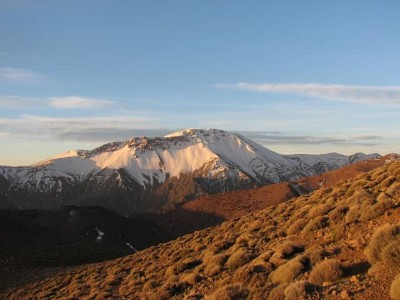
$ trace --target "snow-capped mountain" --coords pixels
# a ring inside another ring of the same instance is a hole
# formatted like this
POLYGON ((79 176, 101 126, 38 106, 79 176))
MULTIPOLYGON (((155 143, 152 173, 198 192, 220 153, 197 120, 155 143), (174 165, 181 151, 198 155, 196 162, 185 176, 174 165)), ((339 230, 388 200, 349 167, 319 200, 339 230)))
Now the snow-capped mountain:
POLYGON ((123 215, 149 211, 166 204, 177 203, 188 200, 205 193, 213 193, 291 180, 320 173, 347 165, 360 160, 379 157, 378 154, 367 155, 358 153, 349 157, 335 153, 320 155, 281 155, 269 150, 238 134, 217 130, 189 129, 158 138, 139 137, 123 142, 109 143, 90 151, 82 150, 70 151, 27 167, 0 167, 0 208, 13 209, 34 209, 57 210, 66 205, 88 206, 89 205, 102 206, 123 215))

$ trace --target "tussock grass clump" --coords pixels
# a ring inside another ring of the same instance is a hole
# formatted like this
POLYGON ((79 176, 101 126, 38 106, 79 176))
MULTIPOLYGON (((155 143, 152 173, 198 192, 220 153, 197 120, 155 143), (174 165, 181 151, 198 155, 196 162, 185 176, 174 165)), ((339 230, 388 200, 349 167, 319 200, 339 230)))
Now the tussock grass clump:
POLYGON ((316 246, 312 248, 311 248, 305 252, 310 261, 311 266, 314 266, 321 262, 324 258, 328 256, 329 254, 325 249, 320 246, 316 246))
POLYGON ((220 287, 213 292, 210 296, 206 296, 204 300, 242 300, 246 299, 248 294, 248 290, 244 287, 241 285, 227 285, 220 287))
POLYGON ((306 281, 301 280, 303 281, 298 281, 291 284, 286 288, 284 292, 285 300, 302 300, 306 299, 307 295, 309 295, 312 291, 312 285, 306 281))
POLYGON ((235 244, 231 241, 227 241, 223 240, 221 241, 219 241, 213 244, 209 249, 215 253, 219 253, 228 249, 235 244))
POLYGON ((346 234, 346 225, 342 223, 334 227, 332 231, 330 233, 331 237, 333 241, 338 241, 344 238, 346 234))
POLYGON ((270 278, 273 283, 277 284, 288 283, 290 282, 297 277, 306 269, 305 265, 309 264, 309 260, 307 256, 302 255, 291 260, 277 268, 276 270, 271 273, 270 278))
POLYGON ((268 300, 280 300, 285 299, 285 297, 284 293, 286 288, 287 288, 287 284, 281 284, 283 285, 279 285, 273 289, 271 291, 268 297, 268 300))
POLYGON ((291 242, 287 242, 282 245, 282 246, 278 248, 274 254, 270 257, 269 262, 275 265, 275 266, 279 266, 283 264, 289 259, 295 256, 296 254, 304 252, 304 245, 299 243, 291 242))
POLYGON ((237 251, 232 254, 229 258, 226 263, 226 266, 230 269, 235 269, 247 263, 250 259, 251 258, 249 253, 246 250, 242 249, 238 249, 237 251))
POLYGON ((327 259, 316 265, 312 270, 310 274, 309 281, 313 284, 320 285, 324 282, 333 282, 337 280, 342 276, 343 272, 342 267, 339 261, 335 259, 327 259))
POLYGON ((381 257, 383 261, 387 266, 391 267, 396 266, 400 266, 400 235, 396 240, 390 243, 382 250, 381 257))
POLYGON ((158 286, 158 283, 157 282, 153 280, 150 280, 146 282, 143 286, 143 291, 148 291, 153 289, 158 286))
POLYGON ((186 258, 179 262, 175 267, 176 274, 182 273, 183 271, 192 269, 202 263, 202 260, 200 259, 190 258, 186 258))
POLYGON ((365 253, 370 263, 373 264, 381 260, 381 255, 384 248, 397 239, 400 238, 400 225, 394 225, 386 224, 377 229, 373 235, 365 251, 365 253))
POLYGON ((209 265, 216 265, 223 266, 229 257, 229 255, 223 254, 217 254, 212 256, 207 260, 206 264, 209 265))
POLYGON ((325 215, 328 212, 332 209, 332 205, 325 203, 326 204, 321 204, 314 207, 309 210, 308 215, 311 218, 313 218, 325 215))
POLYGON ((350 223, 354 222, 358 220, 360 216, 361 207, 358 205, 353 205, 353 207, 352 205, 347 213, 346 213, 345 217, 345 221, 346 223, 350 223))
POLYGON ((287 234, 290 235, 291 235, 295 234, 299 232, 308 224, 309 220, 304 218, 300 218, 291 225, 290 226, 287 230, 287 234))
POLYGON ((349 207, 346 205, 340 205, 336 207, 336 208, 329 212, 328 216, 330 220, 334 223, 338 223, 338 222, 342 221, 346 214, 349 210, 349 207))
POLYGON ((201 280, 201 279, 200 275, 196 272, 191 273, 187 274, 182 277, 181 282, 183 282, 191 286, 195 284, 199 281, 201 280))
MULTIPOLYGON (((232 281, 236 283, 246 283, 248 286, 250 282, 251 282, 253 277, 257 276, 257 274, 264 273, 268 272, 268 270, 262 266, 258 265, 259 266, 249 265, 245 265, 240 268, 233 274, 232 281)), ((265 283, 265 280, 263 280, 263 283, 265 283)))
POLYGON ((368 221, 383 215, 387 210, 393 207, 394 207, 394 203, 392 200, 388 199, 386 200, 379 201, 371 206, 367 207, 361 212, 360 221, 368 221))
POLYGON ((220 265, 216 265, 212 264, 211 265, 207 265, 204 270, 204 274, 207 276, 211 277, 216 275, 220 273, 222 271, 222 267, 220 265))
POLYGON ((391 284, 390 291, 390 295, 392 299, 396 300, 400 300, 400 274, 398 274, 392 282, 391 284))
POLYGON ((313 219, 304 227, 303 232, 305 232, 305 233, 313 231, 324 228, 324 227, 328 226, 329 222, 329 219, 325 216, 320 216, 313 219))

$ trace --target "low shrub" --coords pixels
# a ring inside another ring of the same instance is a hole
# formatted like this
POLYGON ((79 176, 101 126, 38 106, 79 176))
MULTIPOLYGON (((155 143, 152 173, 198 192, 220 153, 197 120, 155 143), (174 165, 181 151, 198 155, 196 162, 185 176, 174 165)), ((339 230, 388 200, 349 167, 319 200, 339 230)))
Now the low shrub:
POLYGON ((297 277, 305 270, 305 264, 306 266, 309 262, 309 258, 303 255, 295 258, 282 265, 270 274, 270 278, 273 283, 277 284, 288 283, 290 282, 297 277))
POLYGON ((346 213, 345 217, 345 221, 346 223, 350 223, 354 222, 358 220, 360 216, 361 207, 358 205, 353 205, 353 207, 352 205, 347 213, 346 213))
POLYGON ((288 236, 289 235, 295 234, 303 230, 304 227, 308 224, 309 220, 304 218, 300 218, 291 225, 289 227, 286 232, 287 232, 288 236))
POLYGON ((400 274, 398 274, 392 282, 391 284, 390 291, 390 295, 392 299, 396 300, 400 300, 400 274))
POLYGON ((222 267, 219 265, 210 264, 205 267, 204 272, 205 275, 210 277, 214 276, 218 274, 222 271, 222 267))
POLYGON ((320 246, 316 246, 314 247, 309 249, 306 253, 310 261, 311 266, 314 266, 321 262, 323 259, 329 255, 329 253, 324 249, 320 246))
POLYGON ((383 215, 387 210, 393 207, 394 207, 394 203, 392 200, 388 199, 387 200, 383 200, 376 203, 371 206, 367 207, 366 208, 362 210, 361 215, 359 219, 364 222, 365 221, 371 220, 378 217, 383 215))
POLYGON ((242 300, 246 299, 248 294, 248 290, 242 286, 240 285, 227 285, 220 287, 214 291, 211 295, 205 297, 205 300, 242 300))
POLYGON ((248 283, 255 272, 256 269, 255 266, 249 265, 245 265, 236 270, 232 277, 232 281, 236 283, 248 283))
POLYGON ((284 292, 285 300, 302 300, 306 299, 307 295, 311 293, 312 291, 312 285, 306 281, 301 280, 303 281, 298 281, 291 284, 286 288, 284 292))
POLYGON ((189 286, 193 285, 199 281, 201 280, 201 279, 200 275, 195 272, 187 274, 182 277, 181 282, 183 282, 189 285, 189 286))
POLYGON ((143 286, 143 291, 146 291, 154 289, 156 286, 157 288, 158 283, 157 282, 153 280, 150 280, 146 282, 143 286))
POLYGON ((373 235, 365 251, 365 253, 370 263, 373 264, 381 260, 381 254, 383 249, 398 238, 400 237, 400 225, 394 225, 386 224, 377 229, 373 235))
POLYGON ((287 284, 281 284, 283 285, 279 285, 273 289, 272 289, 270 293, 269 292, 268 300, 280 300, 285 299, 285 297, 284 293, 287 286, 287 284))
POLYGON ((269 262, 270 262, 276 266, 282 265, 283 264, 289 259, 295 256, 296 254, 304 252, 304 245, 299 243, 291 242, 286 242, 276 250, 276 252, 270 257, 269 262))
POLYGON ((332 231, 330 233, 331 237, 333 241, 338 241, 344 238, 346 234, 346 225, 342 223, 334 227, 332 231))
POLYGON ((329 222, 329 219, 325 216, 319 216, 309 221, 309 223, 304 227, 303 232, 309 232, 324 228, 324 227, 328 226, 329 222))
POLYGON ((207 262, 207 265, 216 265, 223 266, 229 257, 228 255, 224 254, 218 254, 209 258, 207 262))
POLYGON ((313 284, 320 285, 324 282, 333 282, 339 279, 342 275, 343 274, 342 267, 339 261, 335 259, 327 259, 316 265, 312 270, 310 274, 309 281, 313 284))
POLYGON ((328 212, 332 209, 332 205, 325 203, 326 204, 321 204, 314 207, 309 210, 308 215, 311 218, 313 218, 325 215, 328 212))
POLYGON ((231 255, 227 261, 226 264, 229 269, 235 269, 247 263, 250 259, 251 258, 249 254, 246 250, 242 249, 239 249, 231 255))
POLYGON ((400 235, 397 239, 390 243, 385 247, 384 247, 380 256, 385 264, 390 267, 396 267, 400 266, 400 235))
POLYGON ((328 216, 330 220, 334 223, 338 223, 338 222, 342 221, 346 214, 349 210, 349 207, 345 205, 343 206, 339 206, 333 210, 329 212, 328 216))

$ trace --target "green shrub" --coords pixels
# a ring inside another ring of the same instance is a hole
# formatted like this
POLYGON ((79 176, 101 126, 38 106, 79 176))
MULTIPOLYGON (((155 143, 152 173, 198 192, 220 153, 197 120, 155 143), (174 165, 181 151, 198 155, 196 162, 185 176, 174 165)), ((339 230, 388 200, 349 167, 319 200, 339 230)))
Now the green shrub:
POLYGON ((394 225, 386 224, 377 229, 373 235, 365 251, 366 257, 367 255, 368 260, 371 264, 375 263, 381 260, 381 256, 382 250, 392 242, 399 238, 400 232, 400 225, 394 225))
POLYGON ((322 285, 323 282, 333 282, 339 279, 342 275, 343 271, 342 272, 342 267, 339 261, 335 259, 327 259, 316 265, 312 270, 310 274, 309 281, 314 284, 318 285, 322 285))

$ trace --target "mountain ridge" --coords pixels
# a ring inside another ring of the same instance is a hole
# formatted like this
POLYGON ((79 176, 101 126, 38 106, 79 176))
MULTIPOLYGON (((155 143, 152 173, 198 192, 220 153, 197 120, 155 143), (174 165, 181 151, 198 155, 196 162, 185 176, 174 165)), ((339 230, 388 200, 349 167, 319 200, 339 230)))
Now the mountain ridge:
POLYGON ((333 153, 318 155, 280 155, 240 135, 216 129, 188 129, 162 137, 151 138, 137 137, 124 142, 114 142, 103 145, 92 150, 73 150, 55 156, 27 167, 0 167, 0 208, 11 209, 33 209, 56 210, 66 205, 88 206, 93 205, 102 206, 123 215, 153 210, 166 204, 184 202, 201 195, 269 184, 319 174, 363 159, 381 157, 377 154, 368 155, 359 153, 349 156, 333 153))

